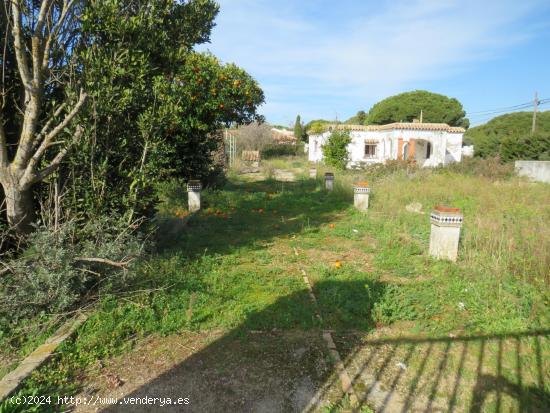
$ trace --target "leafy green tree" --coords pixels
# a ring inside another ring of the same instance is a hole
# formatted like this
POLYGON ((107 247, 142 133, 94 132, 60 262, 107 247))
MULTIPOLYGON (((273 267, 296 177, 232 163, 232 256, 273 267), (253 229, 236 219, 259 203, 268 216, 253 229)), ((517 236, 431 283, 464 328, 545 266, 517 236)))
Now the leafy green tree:
POLYGON ((301 141, 305 141, 307 136, 305 132, 303 123, 302 123, 300 115, 297 115, 294 126, 294 136, 297 140, 301 141))
POLYGON ((260 118, 255 111, 264 99, 261 89, 246 72, 234 65, 223 65, 213 56, 194 52, 194 46, 208 41, 219 8, 214 0, 104 0, 28 2, 25 6, 15 0, 0 10, 1 63, 4 68, 1 90, 5 99, 0 106, 0 178, 8 203, 8 222, 24 233, 36 216, 39 199, 49 199, 51 188, 57 187, 62 198, 60 210, 87 216, 118 212, 131 216, 148 212, 152 206, 155 182, 172 175, 208 179, 212 173, 213 152, 220 144, 219 130, 223 125, 245 123, 260 118), (49 23, 41 27, 41 15, 49 23), (23 51, 21 44, 34 46, 23 51), (26 102, 21 112, 18 102, 26 102))
MULTIPOLYGON (((498 156, 508 158, 511 157, 500 152, 504 143, 508 154, 514 151, 513 146, 517 146, 519 151, 524 151, 518 147, 526 145, 529 147, 536 142, 538 138, 542 139, 546 136, 550 136, 550 111, 540 112, 537 116, 537 133, 533 139, 530 139, 532 123, 532 112, 520 112, 502 115, 494 118, 485 124, 471 128, 465 133, 464 139, 465 143, 474 145, 475 155, 483 158, 498 156)), ((534 159, 532 156, 526 159, 534 159)))
POLYGON ((193 52, 193 46, 208 41, 219 7, 211 0, 193 0, 181 2, 171 0, 127 1, 123 0, 103 1, 90 1, 82 17, 84 33, 89 42, 79 56, 84 69, 82 76, 92 101, 81 118, 89 125, 78 149, 79 156, 71 159, 62 172, 73 181, 74 193, 67 208, 97 215, 114 210, 130 215, 148 213, 153 204, 155 183, 170 176, 186 178, 211 179, 213 154, 220 143, 220 136, 215 132, 225 124, 247 122, 257 118, 256 109, 263 100, 263 93, 256 83, 246 72, 234 65, 222 65, 214 56, 193 52))
POLYGON ((386 124, 396 122, 411 122, 415 119, 419 119, 422 110, 423 122, 440 123, 446 123, 452 126, 457 126, 468 127, 469 123, 462 105, 457 99, 426 91, 417 90, 400 94, 384 99, 373 106, 370 110, 367 117, 367 124, 386 124))
POLYGON ((157 113, 151 111, 149 124, 156 122, 158 134, 163 137, 155 164, 167 174, 187 179, 193 178, 200 179, 207 185, 216 179, 211 175, 212 157, 220 142, 216 134, 223 126, 243 124, 264 120, 256 112, 257 107, 264 101, 264 94, 255 80, 242 69, 233 64, 221 64, 214 55, 203 53, 193 53, 186 57, 185 63, 179 67, 173 82, 168 83, 159 78, 158 85, 162 98, 157 113))
POLYGON ((349 130, 336 129, 331 134, 328 139, 326 144, 322 146, 324 161, 327 165, 333 166, 339 169, 343 170, 345 169, 349 159, 349 155, 347 147, 351 142, 351 138, 349 130))
POLYGON ((343 123, 349 124, 356 125, 364 125, 366 122, 367 118, 367 114, 365 111, 361 110, 359 111, 358 111, 356 115, 350 118, 343 123))
POLYGON ((320 119, 316 119, 318 120, 313 120, 309 122, 305 125, 304 129, 306 132, 306 134, 319 134, 324 132, 328 130, 329 125, 335 122, 329 122, 331 121, 320 119))
POLYGON ((508 136, 503 139, 500 145, 498 154, 501 159, 506 162, 509 162, 517 160, 539 160, 550 161, 550 133, 542 134, 527 134, 518 138, 516 137, 508 136))

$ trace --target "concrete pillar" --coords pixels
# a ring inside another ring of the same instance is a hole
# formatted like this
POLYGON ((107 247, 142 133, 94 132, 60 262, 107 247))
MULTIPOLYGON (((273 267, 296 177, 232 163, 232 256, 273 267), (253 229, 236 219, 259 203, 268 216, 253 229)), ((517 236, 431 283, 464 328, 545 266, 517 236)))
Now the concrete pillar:
POLYGON ((327 191, 331 191, 333 190, 334 182, 334 174, 329 172, 328 172, 326 173, 325 174, 325 188, 327 191))
POLYGON ((200 197, 200 193, 202 188, 200 181, 196 180, 190 180, 187 185, 188 193, 188 208, 189 212, 195 212, 201 209, 200 197))
POLYGON ((310 168, 309 171, 309 177, 312 178, 316 178, 317 176, 317 169, 315 168, 310 168))
POLYGON ((431 230, 429 252, 431 256, 440 259, 447 259, 452 261, 456 261, 461 228, 463 221, 463 216, 459 208, 454 208, 442 206, 436 206, 431 213, 431 230))
POLYGON ((398 138, 397 156, 397 160, 402 160, 403 158, 403 138, 398 138))
POLYGON ((367 211, 369 204, 369 197, 370 189, 367 182, 359 182, 354 184, 353 188, 354 190, 354 204, 355 208, 361 211, 367 211))

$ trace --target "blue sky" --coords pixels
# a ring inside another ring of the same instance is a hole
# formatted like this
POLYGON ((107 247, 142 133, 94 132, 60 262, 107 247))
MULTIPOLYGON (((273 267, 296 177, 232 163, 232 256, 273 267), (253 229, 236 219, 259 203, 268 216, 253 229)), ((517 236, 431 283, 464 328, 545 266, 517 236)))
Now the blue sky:
MULTIPOLYGON (((367 110, 376 102, 388 96, 405 91, 423 89, 455 97, 462 102, 467 112, 476 112, 507 107, 530 101, 537 90, 541 99, 550 98, 550 0, 363 0, 219 0, 221 8, 210 43, 204 47, 226 62, 234 62, 246 70, 258 80, 266 95, 266 103, 260 110, 269 122, 287 125, 292 123, 298 113, 306 121, 319 118, 345 120, 361 109, 367 110)), ((490 115, 472 115, 472 124, 484 122, 490 115)))

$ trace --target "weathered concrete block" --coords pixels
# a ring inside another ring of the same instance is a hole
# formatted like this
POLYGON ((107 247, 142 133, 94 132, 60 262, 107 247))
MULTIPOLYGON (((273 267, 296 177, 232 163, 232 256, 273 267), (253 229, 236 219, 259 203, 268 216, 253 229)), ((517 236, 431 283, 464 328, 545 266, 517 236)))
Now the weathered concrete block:
POLYGON ((369 199, 370 189, 367 182, 359 182, 354 184, 353 188, 354 190, 354 204, 355 208, 362 211, 367 211, 369 204, 369 199))
POLYGON ((329 172, 325 173, 325 189, 328 191, 332 191, 334 186, 334 174, 329 172))
POLYGON ((436 206, 431 213, 431 229, 429 253, 432 256, 439 259, 447 259, 452 261, 456 261, 460 236, 460 232, 463 221, 463 216, 460 209, 442 206, 436 206))
POLYGON ((312 178, 316 178, 317 176, 317 169, 315 168, 310 168, 309 171, 309 177, 312 178))
POLYGON ((189 212, 195 212, 201 209, 200 193, 202 188, 200 181, 194 180, 190 180, 187 185, 188 193, 188 208, 189 212))

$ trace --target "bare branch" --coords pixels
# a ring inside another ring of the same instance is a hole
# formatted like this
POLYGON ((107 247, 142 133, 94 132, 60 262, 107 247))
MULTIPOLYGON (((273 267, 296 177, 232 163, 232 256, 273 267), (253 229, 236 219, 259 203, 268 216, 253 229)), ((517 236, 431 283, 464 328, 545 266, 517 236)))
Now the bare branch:
POLYGON ((34 36, 38 37, 42 37, 42 32, 48 16, 50 7, 52 4, 53 0, 42 0, 41 8, 39 14, 36 26, 35 25, 34 36))
POLYGON ((0 113, 0 167, 4 168, 7 167, 8 163, 7 145, 6 136, 3 118, 2 117, 0 113))
MULTIPOLYGON (((45 136, 42 142, 32 157, 30 158, 25 170, 23 177, 23 182, 30 181, 35 181, 29 177, 33 176, 36 166, 53 140, 61 131, 67 127, 79 111, 87 99, 87 94, 81 91, 79 100, 72 110, 65 117, 62 122, 47 134, 45 136)), ((39 135, 37 141, 39 140, 41 134, 47 130, 51 124, 53 117, 46 124, 39 135)), ((79 127, 72 142, 79 139, 82 132, 79 127)), ((62 104, 55 112, 54 117, 60 114, 65 104, 62 104)), ((63 153, 62 157, 64 157, 66 153, 63 153)))
POLYGON ((46 135, 46 133, 55 119, 59 116, 66 106, 66 102, 64 102, 56 109, 53 115, 54 116, 51 116, 43 127, 40 133, 39 134, 40 138, 46 135))
POLYGON ((42 67, 44 71, 48 65, 50 51, 52 46, 53 39, 54 39, 58 36, 60 28, 62 27, 69 13, 72 9, 76 0, 64 0, 63 8, 62 9, 61 14, 57 22, 50 31, 47 37, 44 48, 44 52, 42 62, 42 67))
POLYGON ((33 173, 33 171, 26 170, 21 180, 21 187, 26 188, 30 187, 33 183, 40 182, 56 170, 67 154, 71 146, 75 143, 79 141, 82 135, 83 131, 82 127, 78 126, 76 132, 74 133, 72 141, 56 155, 49 165, 37 173, 33 173))
POLYGON ((55 138, 58 134, 60 132, 69 125, 75 116, 77 115, 81 108, 85 103, 88 97, 87 93, 81 90, 80 93, 79 99, 77 103, 73 108, 65 117, 62 122, 46 135, 45 140, 51 141, 51 139, 55 138))
POLYGON ((23 38, 22 21, 20 5, 18 0, 11 0, 13 19, 13 25, 12 29, 14 40, 14 45, 16 54, 16 58, 20 74, 22 81, 25 86, 26 94, 28 94, 31 87, 31 75, 26 52, 26 48, 24 44, 23 38))
POLYGON ((87 257, 76 257, 75 260, 77 261, 95 263, 100 263, 116 267, 125 269, 127 266, 131 261, 132 260, 124 261, 114 261, 107 259, 103 258, 87 257))

